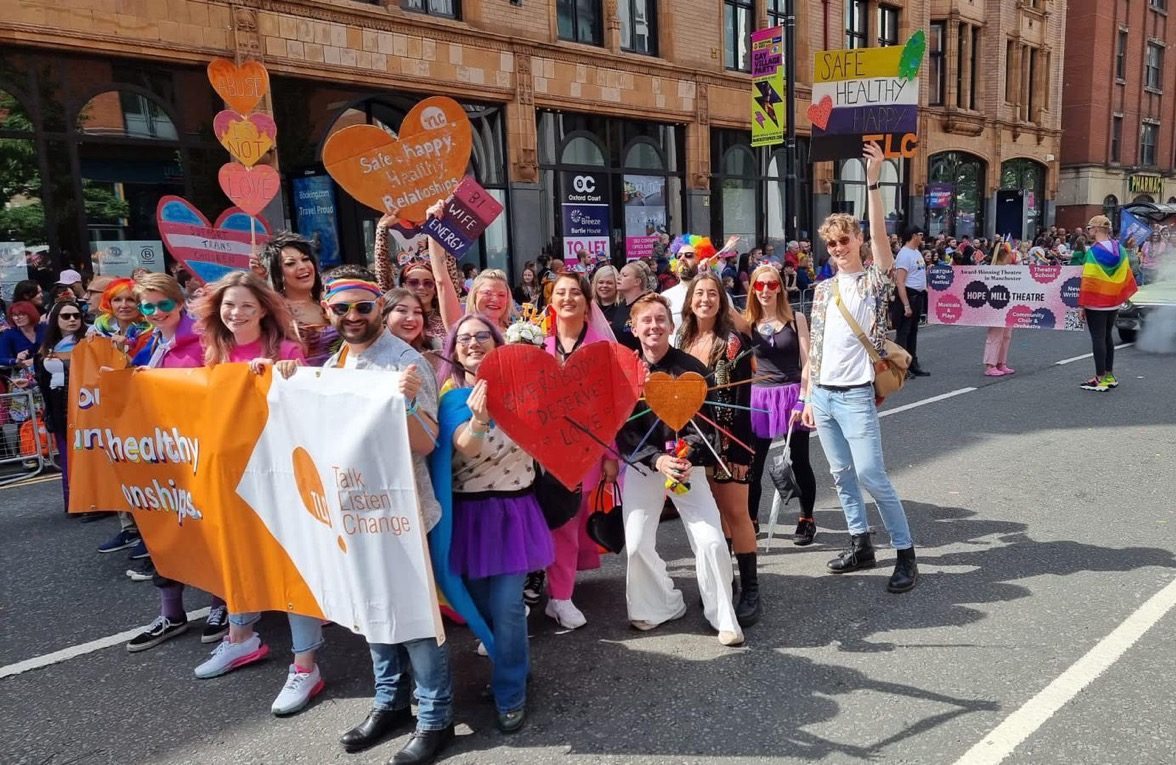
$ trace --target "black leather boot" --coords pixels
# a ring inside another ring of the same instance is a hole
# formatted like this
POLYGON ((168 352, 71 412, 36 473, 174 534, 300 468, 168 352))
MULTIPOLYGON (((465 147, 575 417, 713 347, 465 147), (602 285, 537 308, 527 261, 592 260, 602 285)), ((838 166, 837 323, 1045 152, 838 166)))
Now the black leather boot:
POLYGON ((918 570, 915 552, 913 546, 908 548, 897 551, 897 559, 894 571, 888 582, 887 590, 892 593, 902 593, 913 589, 917 583, 918 577, 918 570))
POLYGON ((851 544, 849 549, 827 563, 827 569, 833 573, 846 573, 864 569, 874 568, 876 564, 874 549, 871 542, 869 532, 851 536, 851 544))
POLYGON ((389 761, 387 765, 428 765, 434 762, 440 753, 453 742, 455 734, 453 724, 441 730, 415 731, 406 746, 389 761))
POLYGON ((741 590, 739 599, 735 607, 737 621, 741 627, 747 627, 757 623, 762 613, 762 605, 759 593, 757 567, 757 556, 756 552, 735 554, 740 573, 741 590))
POLYGON ((811 517, 801 517, 798 522, 794 536, 793 544, 797 546, 806 546, 812 544, 814 540, 816 531, 815 520, 811 517))
POLYGON ((361 752, 379 743, 399 728, 411 723, 413 719, 410 708, 406 706, 402 709, 392 710, 372 709, 365 720, 341 736, 340 742, 348 753, 361 752))
MULTIPOLYGON (((737 601, 741 584, 740 581, 741 578, 733 578, 732 583, 732 594, 733 602, 737 601)), ((735 554, 733 550, 733 542, 731 538, 727 538, 726 541, 729 557, 735 559, 735 554)))

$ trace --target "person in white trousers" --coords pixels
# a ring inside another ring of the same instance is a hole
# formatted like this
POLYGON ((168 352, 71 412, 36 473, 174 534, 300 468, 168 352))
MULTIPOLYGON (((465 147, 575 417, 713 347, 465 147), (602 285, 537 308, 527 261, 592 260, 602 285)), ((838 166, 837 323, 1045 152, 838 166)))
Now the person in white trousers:
MULTIPOLYGON (((737 622, 732 601, 732 565, 721 527, 719 511, 706 478, 706 466, 716 461, 711 447, 704 440, 711 429, 703 427, 701 433, 689 424, 680 436, 691 448, 682 458, 667 451, 680 437, 651 413, 643 400, 634 411, 637 416, 624 426, 617 438, 624 455, 635 465, 626 470, 622 495, 627 561, 626 595, 629 619, 635 628, 646 631, 685 615, 687 609, 681 592, 676 589, 656 548, 656 535, 664 501, 669 495, 680 513, 696 560, 696 573, 706 619, 718 633, 719 642, 728 646, 741 645, 745 638, 737 622), (679 495, 666 488, 667 480, 689 484, 689 490, 679 495)), ((641 344, 640 354, 651 372, 663 372, 675 376, 691 371, 706 377, 707 368, 689 354, 669 346, 673 324, 668 300, 650 292, 633 303, 630 314, 633 330, 641 344)))

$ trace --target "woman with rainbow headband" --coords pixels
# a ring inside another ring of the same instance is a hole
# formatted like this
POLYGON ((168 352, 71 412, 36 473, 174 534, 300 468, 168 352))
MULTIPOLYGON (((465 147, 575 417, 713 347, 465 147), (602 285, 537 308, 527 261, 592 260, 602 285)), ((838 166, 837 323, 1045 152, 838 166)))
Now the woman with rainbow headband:
MULTIPOLYGON (((135 282, 128 278, 120 278, 111 282, 103 292, 99 305, 99 313, 86 334, 109 338, 120 349, 133 358, 150 339, 151 325, 145 319, 139 308, 139 300, 134 291, 135 282)), ((107 554, 131 548, 130 560, 142 560, 148 557, 147 549, 141 538, 132 514, 128 512, 118 512, 120 530, 97 549, 99 553, 107 554)))
POLYGON ((1128 300, 1139 289, 1131 269, 1127 252, 1117 240, 1111 239, 1111 222, 1105 215, 1098 215, 1091 218, 1086 228, 1094 243, 1088 248, 1081 278, 1078 303, 1083 312, 1092 341, 1095 376, 1079 386, 1085 390, 1101 392, 1117 387, 1119 383, 1113 371, 1114 349, 1112 334, 1119 306, 1128 300))

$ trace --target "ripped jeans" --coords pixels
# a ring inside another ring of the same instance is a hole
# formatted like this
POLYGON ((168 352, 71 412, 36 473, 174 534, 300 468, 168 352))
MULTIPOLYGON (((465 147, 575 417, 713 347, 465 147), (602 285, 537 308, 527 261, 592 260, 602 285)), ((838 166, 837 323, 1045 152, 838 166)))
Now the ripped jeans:
POLYGON ((903 506, 886 472, 883 460, 879 421, 872 386, 868 385, 841 390, 831 390, 815 384, 809 394, 822 447, 826 455, 850 534, 856 535, 868 533, 869 527, 861 486, 865 488, 875 500, 894 549, 907 549, 913 544, 903 506))

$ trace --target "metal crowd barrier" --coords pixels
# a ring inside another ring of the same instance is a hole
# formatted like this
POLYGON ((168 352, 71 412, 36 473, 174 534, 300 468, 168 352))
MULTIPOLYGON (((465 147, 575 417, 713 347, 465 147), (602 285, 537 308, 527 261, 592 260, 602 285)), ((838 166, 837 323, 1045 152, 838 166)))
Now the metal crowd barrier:
POLYGON ((39 389, 33 386, 29 388, 12 388, 8 393, 0 393, 0 486, 28 479, 57 466, 54 459, 56 452, 52 437, 45 428, 44 408, 39 389))

